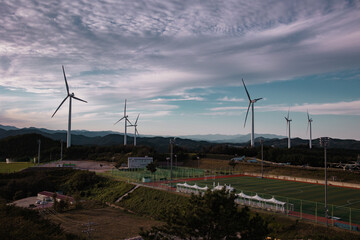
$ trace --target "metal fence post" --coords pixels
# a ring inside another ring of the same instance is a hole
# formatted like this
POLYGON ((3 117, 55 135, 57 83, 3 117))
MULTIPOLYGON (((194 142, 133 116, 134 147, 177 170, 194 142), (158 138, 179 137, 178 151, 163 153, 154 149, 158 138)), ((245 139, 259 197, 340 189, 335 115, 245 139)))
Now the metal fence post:
POLYGON ((317 202, 316 202, 315 215, 315 221, 317 224, 317 202))
POLYGON ((334 226, 334 205, 332 205, 332 226, 334 226))
POLYGON ((289 214, 289 199, 287 197, 287 217, 289 214))
POLYGON ((352 227, 351 218, 351 208, 349 208, 349 219, 350 231, 352 231, 352 227))
POLYGON ((302 219, 302 200, 300 200, 300 219, 302 219))

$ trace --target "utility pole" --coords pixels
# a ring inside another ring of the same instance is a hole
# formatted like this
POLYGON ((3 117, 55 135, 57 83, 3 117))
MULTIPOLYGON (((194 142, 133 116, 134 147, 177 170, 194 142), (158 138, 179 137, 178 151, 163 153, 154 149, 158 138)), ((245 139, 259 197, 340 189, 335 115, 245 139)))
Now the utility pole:
POLYGON ((171 139, 170 140, 170 179, 172 182, 173 173, 172 175, 173 165, 173 146, 175 142, 175 138, 171 139))
POLYGON ((260 139, 261 149, 261 178, 263 178, 263 159, 264 161, 263 156, 263 139, 260 139))
POLYGON ((326 224, 328 227, 328 216, 327 199, 327 147, 329 142, 329 138, 327 137, 323 137, 325 138, 320 138, 320 145, 324 147, 324 156, 325 174, 325 212, 326 224))
POLYGON ((63 158, 63 142, 64 141, 60 140, 61 148, 60 159, 62 162, 63 158))
POLYGON ((38 164, 40 164, 40 155, 41 145, 41 141, 39 138, 38 143, 38 164))

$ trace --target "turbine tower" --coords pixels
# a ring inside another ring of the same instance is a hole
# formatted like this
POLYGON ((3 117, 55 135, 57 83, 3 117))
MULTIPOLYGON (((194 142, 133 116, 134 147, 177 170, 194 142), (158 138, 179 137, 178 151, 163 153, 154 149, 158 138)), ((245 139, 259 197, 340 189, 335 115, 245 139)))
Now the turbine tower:
POLYGON ((287 122, 288 138, 288 149, 292 148, 291 147, 291 124, 290 124, 292 120, 292 119, 289 118, 289 110, 288 113, 287 117, 285 117, 285 118, 287 122))
POLYGON ((88 102, 79 98, 75 97, 74 93, 70 93, 64 68, 64 66, 62 66, 63 73, 66 87, 67 93, 67 95, 58 107, 52 116, 53 117, 60 108, 65 101, 69 98, 69 107, 68 122, 67 141, 67 147, 68 149, 71 145, 71 115, 72 103, 72 99, 75 99, 86 103, 88 102))
POLYGON ((134 146, 136 146, 136 139, 137 135, 139 135, 138 131, 137 130, 137 125, 138 119, 140 114, 139 113, 134 124, 133 124, 129 126, 134 127, 135 131, 134 129, 134 146))
POLYGON ((242 78, 242 81, 247 95, 249 100, 249 103, 245 119, 244 126, 245 127, 248 114, 250 106, 252 107, 252 122, 251 139, 251 147, 254 147, 254 103, 255 103, 263 98, 251 99, 251 98, 247 89, 243 80, 242 78))
POLYGON ((310 150, 312 147, 312 128, 311 124, 312 126, 312 120, 313 122, 312 118, 309 117, 309 113, 307 111, 308 123, 308 131, 310 128, 310 132, 309 145, 310 150))
POLYGON ((124 114, 125 115, 114 124, 114 125, 121 121, 121 120, 125 119, 124 122, 125 126, 124 135, 124 145, 128 144, 127 143, 127 123, 130 123, 130 125, 132 125, 131 123, 128 119, 128 115, 126 115, 126 100, 125 98, 124 114))

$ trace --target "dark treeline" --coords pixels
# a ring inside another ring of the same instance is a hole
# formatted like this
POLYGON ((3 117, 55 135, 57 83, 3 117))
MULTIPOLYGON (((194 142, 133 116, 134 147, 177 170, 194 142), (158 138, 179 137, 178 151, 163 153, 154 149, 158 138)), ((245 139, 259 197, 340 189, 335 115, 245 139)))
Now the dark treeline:
POLYGON ((61 191, 65 194, 72 194, 77 193, 85 195, 87 190, 91 189, 95 185, 107 181, 105 178, 99 176, 92 172, 60 168, 31 168, 24 171, 10 174, 0 174, 0 198, 9 201, 15 200, 31 196, 36 196, 37 193, 45 190, 50 192, 61 191))
MULTIPOLYGON (((117 162, 118 166, 127 162, 127 158, 133 156, 149 156, 153 157, 155 161, 165 161, 170 152, 170 144, 166 144, 166 149, 162 152, 156 151, 154 147, 146 145, 136 146, 129 145, 99 146, 91 145, 73 146, 67 150, 65 141, 63 144, 63 159, 72 160, 84 159, 89 160, 117 162)), ((59 141, 52 140, 39 134, 26 134, 6 138, 0 140, 0 161, 5 161, 6 157, 16 161, 31 161, 38 156, 38 140, 41 139, 41 162, 46 162, 60 159, 61 146, 59 141)), ((273 147, 266 145, 264 147, 264 160, 281 163, 290 163, 293 165, 323 166, 323 161, 324 155, 323 148, 316 146, 310 149, 305 145, 301 145, 295 146, 290 149, 285 148, 273 147)), ((201 157, 207 154, 221 154, 235 156, 244 156, 261 158, 261 154, 260 145, 254 148, 224 144, 211 144, 199 146, 197 151, 193 151, 188 148, 186 139, 181 141, 177 139, 172 152, 177 156, 177 161, 186 161, 189 157, 189 152, 198 153, 192 157, 201 157)), ((359 151, 353 150, 328 147, 328 163, 340 162, 345 163, 356 161, 359 151)))
MULTIPOLYGON (((315 147, 310 149, 306 146, 295 146, 290 149, 286 148, 281 148, 266 146, 263 147, 264 160, 280 163, 290 163, 293 165, 307 165, 316 167, 324 165, 324 149, 320 147, 315 147)), ((246 147, 236 147, 226 144, 217 145, 202 149, 202 155, 211 154, 223 154, 235 156, 243 156, 261 158, 261 148, 262 147, 258 146, 254 148, 246 147)), ((359 151, 353 150, 342 149, 334 148, 327 148, 327 161, 330 163, 340 163, 338 162, 347 163, 356 161, 359 151)))

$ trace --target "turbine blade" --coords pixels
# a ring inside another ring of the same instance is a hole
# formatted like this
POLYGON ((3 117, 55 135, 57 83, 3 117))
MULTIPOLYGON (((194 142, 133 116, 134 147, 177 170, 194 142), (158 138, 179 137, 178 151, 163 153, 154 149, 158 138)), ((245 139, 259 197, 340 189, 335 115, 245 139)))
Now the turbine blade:
POLYGON ((67 91, 67 94, 70 95, 69 91, 69 87, 67 81, 66 75, 65 72, 64 67, 62 64, 62 68, 65 82, 67 91))
POLYGON ((124 116, 126 116, 126 101, 128 100, 125 99, 124 113, 124 116))
POLYGON ((264 98, 258 98, 254 100, 256 102, 264 98))
POLYGON ((242 78, 242 80, 243 84, 248 97, 249 101, 251 101, 251 99, 245 84, 243 80, 242 78))
POLYGON ((135 131, 137 135, 138 137, 139 135, 139 133, 136 127, 135 126, 135 131))
POLYGON ((133 125, 128 119, 126 116, 126 121, 131 125, 133 125))
POLYGON ((63 104, 67 99, 69 96, 65 97, 64 99, 58 107, 53 114, 51 118, 53 117, 63 104))
POLYGON ((308 121, 310 121, 309 114, 308 110, 307 113, 308 121))
POLYGON ((249 110, 251 103, 250 101, 249 104, 246 115, 244 125, 245 128, 246 123, 249 110))
POLYGON ((126 117, 123 117, 120 119, 115 123, 114 124, 114 125, 121 121, 121 120, 125 118, 126 117))
POLYGON ((87 101, 81 99, 74 96, 71 97, 73 98, 80 101, 87 103, 87 101))
POLYGON ((289 115, 290 107, 289 108, 287 117, 289 120, 289 115))
POLYGON ((138 114, 137 119, 136 117, 135 125, 136 125, 140 114, 138 114))

